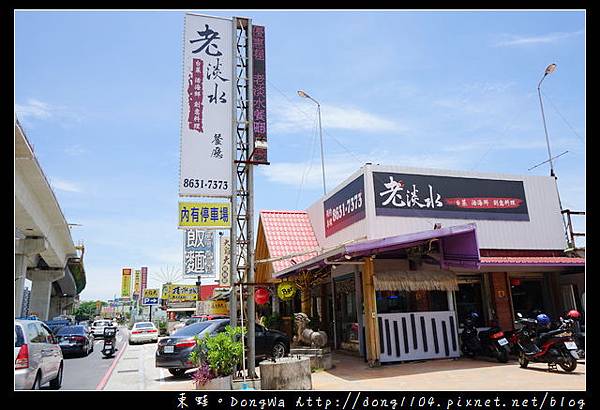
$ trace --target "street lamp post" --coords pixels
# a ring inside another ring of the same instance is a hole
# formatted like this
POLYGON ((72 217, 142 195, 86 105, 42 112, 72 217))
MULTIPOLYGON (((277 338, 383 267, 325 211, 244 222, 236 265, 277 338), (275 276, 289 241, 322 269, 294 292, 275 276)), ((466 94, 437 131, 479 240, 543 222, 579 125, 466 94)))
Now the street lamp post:
POLYGON ((540 104, 543 122, 546 140, 550 166, 550 176, 554 177, 556 178, 553 166, 552 158, 549 140, 546 123, 543 105, 541 93, 541 84, 548 74, 550 74, 556 70, 556 64, 552 64, 548 65, 543 76, 538 85, 538 93, 540 104))
POLYGON ((324 161, 323 142, 322 137, 321 114, 320 106, 319 102, 314 99, 305 92, 303 90, 299 90, 297 94, 301 97, 309 99, 317 104, 318 114, 319 125, 320 141, 321 158, 322 166, 322 170, 323 188, 324 196, 326 193, 326 189, 325 174, 324 161))

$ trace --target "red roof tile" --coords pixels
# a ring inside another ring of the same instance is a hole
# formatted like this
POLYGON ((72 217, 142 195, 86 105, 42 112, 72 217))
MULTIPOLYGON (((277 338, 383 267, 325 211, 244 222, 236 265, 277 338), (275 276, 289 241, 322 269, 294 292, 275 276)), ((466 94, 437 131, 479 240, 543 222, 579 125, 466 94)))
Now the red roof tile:
POLYGON ((500 264, 504 265, 508 264, 513 265, 570 265, 585 266, 585 258, 561 257, 480 257, 481 264, 500 264))
POLYGON ((305 254, 272 262, 274 274, 294 264, 292 260, 296 263, 300 263, 317 255, 316 250, 319 246, 307 213, 306 211, 284 211, 262 210, 260 215, 270 258, 275 258, 292 254, 313 251, 305 254))

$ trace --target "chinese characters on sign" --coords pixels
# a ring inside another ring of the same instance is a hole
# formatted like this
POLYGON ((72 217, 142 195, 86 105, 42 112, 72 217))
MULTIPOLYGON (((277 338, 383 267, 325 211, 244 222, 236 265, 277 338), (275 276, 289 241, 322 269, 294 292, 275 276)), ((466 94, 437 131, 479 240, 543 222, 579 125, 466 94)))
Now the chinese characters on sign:
POLYGON ((213 232, 207 230, 187 229, 184 233, 184 256, 185 276, 215 276, 214 263, 214 241, 213 232))
POLYGON ((121 296, 124 298, 129 298, 131 295, 131 269, 126 268, 122 268, 122 287, 121 296))
POLYGON ((141 279, 141 271, 139 270, 135 270, 135 274, 134 285, 133 295, 134 299, 140 298, 139 297, 141 293, 140 291, 141 279))
POLYGON ((264 164, 268 163, 267 158, 267 142, 266 79, 265 54, 265 28, 262 26, 252 25, 252 52, 253 76, 252 80, 253 92, 253 123, 254 145, 254 152, 252 158, 253 161, 264 164))
POLYGON ((142 305, 158 305, 159 303, 159 289, 144 289, 144 290, 142 294, 142 305))
POLYGON ((148 268, 146 267, 141 267, 141 292, 142 296, 144 294, 144 290, 147 288, 147 284, 148 268))
POLYGON ((179 194, 181 196, 202 196, 225 197, 231 196, 232 167, 232 83, 233 64, 232 51, 232 20, 187 14, 185 18, 184 53, 184 75, 185 87, 182 100, 183 105, 179 194))
POLYGON ((325 201, 324 203, 325 235, 327 237, 351 225, 360 220, 365 218, 364 189, 364 176, 361 175, 325 201))
POLYGON ((231 227, 231 207, 230 203, 207 203, 185 202, 179 202, 178 225, 179 229, 194 228, 215 228, 222 229, 231 227))
POLYGON ((168 284, 163 286, 163 299, 166 299, 168 303, 175 302, 187 302, 196 301, 198 294, 198 286, 194 285, 180 284, 168 284))
POLYGON ((379 172, 373 172, 376 215, 393 216, 432 217, 466 219, 510 220, 521 221, 529 221, 523 181, 498 180, 430 175, 419 175, 379 172))
POLYGON ((231 253, 230 238, 226 237, 220 237, 220 264, 219 285, 225 287, 230 286, 230 275, 231 263, 230 264, 231 257, 231 253))

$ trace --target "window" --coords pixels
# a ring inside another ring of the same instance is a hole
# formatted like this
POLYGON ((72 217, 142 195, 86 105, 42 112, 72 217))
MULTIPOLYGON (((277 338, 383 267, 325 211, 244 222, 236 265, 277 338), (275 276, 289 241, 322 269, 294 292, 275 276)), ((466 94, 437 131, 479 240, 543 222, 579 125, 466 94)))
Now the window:
POLYGON ((25 342, 23 331, 20 325, 15 325, 15 347, 19 347, 26 343, 25 342))
POLYGON ((147 323, 137 323, 133 326, 136 328, 154 328, 154 324, 149 322, 145 322, 147 323))
POLYGON ((416 312, 439 311, 448 311, 448 297, 446 291, 376 291, 377 313, 403 313, 416 312))
POLYGON ((37 327, 35 323, 31 323, 27 325, 27 333, 30 343, 43 343, 45 340, 45 338, 41 333, 38 326, 37 327))

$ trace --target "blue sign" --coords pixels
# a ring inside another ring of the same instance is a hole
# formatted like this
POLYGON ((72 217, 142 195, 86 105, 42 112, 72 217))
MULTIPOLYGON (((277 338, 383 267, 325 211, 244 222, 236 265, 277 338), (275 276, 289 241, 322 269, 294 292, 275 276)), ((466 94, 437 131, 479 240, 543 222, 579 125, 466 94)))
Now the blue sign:
POLYGON ((143 300, 142 305, 159 305, 159 298, 157 297, 144 297, 143 300))

